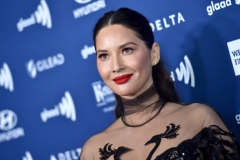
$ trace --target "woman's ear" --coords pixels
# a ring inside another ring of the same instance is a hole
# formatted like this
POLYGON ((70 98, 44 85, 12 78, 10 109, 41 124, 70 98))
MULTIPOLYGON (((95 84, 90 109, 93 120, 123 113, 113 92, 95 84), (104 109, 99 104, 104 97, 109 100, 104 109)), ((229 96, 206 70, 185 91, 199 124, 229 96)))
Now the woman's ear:
POLYGON ((154 42, 152 46, 151 53, 151 58, 152 66, 156 65, 160 60, 160 45, 159 47, 158 43, 154 42))

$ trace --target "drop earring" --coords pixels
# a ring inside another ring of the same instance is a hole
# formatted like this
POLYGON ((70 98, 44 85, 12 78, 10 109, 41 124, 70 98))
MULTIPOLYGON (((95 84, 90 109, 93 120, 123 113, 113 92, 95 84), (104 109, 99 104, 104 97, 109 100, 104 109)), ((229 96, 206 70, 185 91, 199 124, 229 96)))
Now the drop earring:
POLYGON ((156 61, 154 61, 154 65, 156 65, 156 61))

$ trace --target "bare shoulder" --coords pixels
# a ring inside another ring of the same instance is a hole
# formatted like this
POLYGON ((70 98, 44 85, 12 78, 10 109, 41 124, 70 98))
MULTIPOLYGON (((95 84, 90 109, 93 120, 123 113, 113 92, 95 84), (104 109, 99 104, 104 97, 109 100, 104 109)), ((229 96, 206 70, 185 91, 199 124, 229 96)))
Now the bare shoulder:
POLYGON ((98 141, 99 143, 98 139, 101 138, 101 133, 98 134, 93 136, 87 140, 83 146, 81 151, 80 160, 92 160, 96 159, 94 158, 96 153, 94 152, 97 152, 93 149, 95 149, 99 146, 98 141))
POLYGON ((202 128, 211 126, 212 125, 216 125, 225 130, 228 130, 226 126, 216 111, 210 106, 206 104, 196 103, 191 103, 193 104, 186 105, 182 108, 186 111, 184 112, 188 112, 188 115, 190 115, 190 118, 193 119, 197 119, 198 122, 202 124, 202 128))

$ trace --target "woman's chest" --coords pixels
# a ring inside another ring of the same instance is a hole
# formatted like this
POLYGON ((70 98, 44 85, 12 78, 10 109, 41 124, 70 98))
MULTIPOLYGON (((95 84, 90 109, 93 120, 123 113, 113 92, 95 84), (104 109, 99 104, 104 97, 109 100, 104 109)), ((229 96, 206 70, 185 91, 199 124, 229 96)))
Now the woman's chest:
POLYGON ((182 126, 174 123, 170 123, 170 124, 163 127, 155 128, 147 128, 140 130, 136 130, 135 132, 127 131, 122 131, 118 132, 114 135, 109 134, 105 139, 103 143, 99 146, 98 155, 100 160, 119 160, 121 156, 121 160, 127 160, 131 159, 146 160, 154 159, 163 153, 170 148, 176 147, 183 141, 192 137, 186 130, 186 126, 182 126))

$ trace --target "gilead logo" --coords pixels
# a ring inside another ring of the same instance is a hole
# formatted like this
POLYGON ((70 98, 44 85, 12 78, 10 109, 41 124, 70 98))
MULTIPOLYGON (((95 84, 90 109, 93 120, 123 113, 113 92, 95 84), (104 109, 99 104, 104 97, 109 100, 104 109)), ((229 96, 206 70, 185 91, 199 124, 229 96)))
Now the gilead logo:
POLYGON ((46 4, 45 0, 41 0, 40 5, 38 6, 36 11, 32 14, 31 14, 30 18, 25 19, 21 18, 17 24, 17 28, 19 32, 22 32, 24 28, 28 27, 37 23, 42 25, 43 26, 47 27, 48 29, 52 28, 52 24, 50 12, 47 3, 46 4))
POLYGON ((240 39, 238 39, 227 43, 228 48, 229 52, 233 67, 235 74, 235 76, 239 76, 240 74, 240 39))
MULTIPOLYGON (((207 6, 206 10, 207 10, 209 16, 212 16, 215 10, 216 11, 217 11, 224 8, 231 6, 232 4, 231 0, 225 0, 227 1, 222 1, 218 3, 213 3, 215 2, 211 1, 211 5, 207 6)), ((237 1, 236 2, 237 4, 237 1)))
MULTIPOLYGON (((190 83, 192 87, 195 87, 195 78, 193 69, 190 61, 186 55, 184 57, 184 62, 180 62, 179 67, 178 69, 178 66, 175 70, 175 72, 177 76, 177 80, 180 81, 184 80, 185 85, 190 83), (185 61, 185 65, 184 63, 185 61), (191 80, 191 84, 190 82, 191 80)), ((175 75, 173 71, 171 71, 171 77, 174 82, 175 80, 175 75)))
POLYGON ((76 115, 75 106, 72 98, 69 92, 67 91, 66 91, 64 96, 61 100, 61 101, 57 106, 56 104, 54 109, 52 109, 48 110, 44 108, 43 110, 44 111, 40 113, 40 116, 43 122, 47 122, 48 119, 56 117, 61 115, 64 116, 65 116, 73 121, 76 121, 76 115))
POLYGON ((37 72, 42 72, 46 70, 48 70, 57 66, 61 65, 65 62, 65 58, 64 58, 63 54, 59 53, 59 54, 52 56, 49 57, 45 59, 39 60, 35 63, 33 59, 29 60, 26 64, 27 74, 28 72, 29 77, 33 78, 33 79, 37 76, 37 72))
POLYGON ((14 86, 11 72, 7 64, 8 63, 3 63, 3 67, 1 68, 0 69, 0 88, 1 86, 3 87, 11 92, 15 91, 14 90, 14 86))

